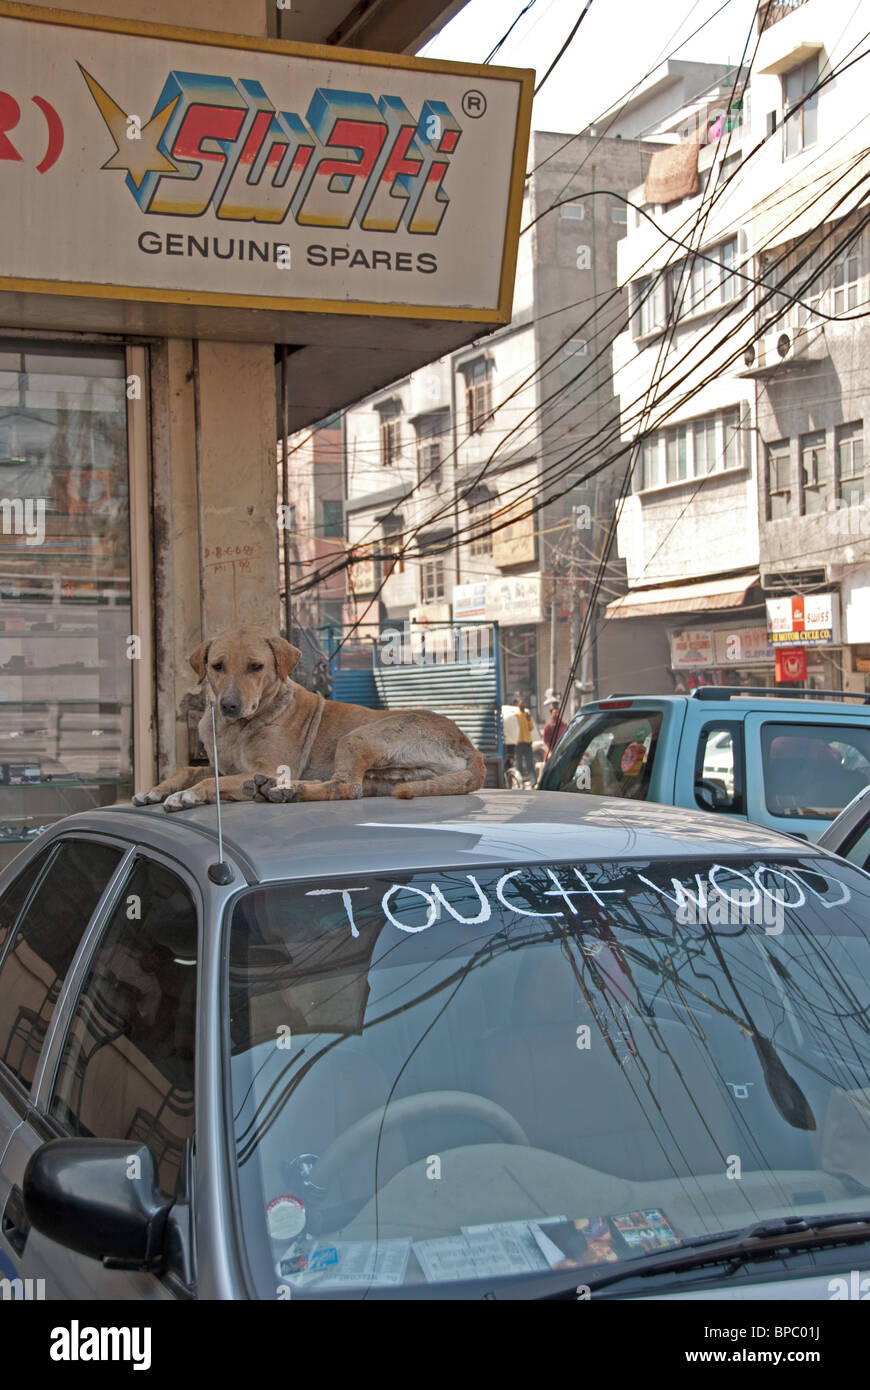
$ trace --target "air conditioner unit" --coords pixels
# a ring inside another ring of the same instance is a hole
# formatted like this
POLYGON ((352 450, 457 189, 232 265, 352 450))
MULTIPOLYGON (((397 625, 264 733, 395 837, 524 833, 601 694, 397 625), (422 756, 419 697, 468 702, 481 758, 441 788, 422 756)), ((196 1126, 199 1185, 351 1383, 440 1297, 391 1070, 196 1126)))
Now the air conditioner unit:
POLYGON ((766 334, 763 339, 764 359, 764 365, 768 367, 776 366, 780 362, 787 361, 795 356, 795 342, 798 335, 791 328, 766 334))

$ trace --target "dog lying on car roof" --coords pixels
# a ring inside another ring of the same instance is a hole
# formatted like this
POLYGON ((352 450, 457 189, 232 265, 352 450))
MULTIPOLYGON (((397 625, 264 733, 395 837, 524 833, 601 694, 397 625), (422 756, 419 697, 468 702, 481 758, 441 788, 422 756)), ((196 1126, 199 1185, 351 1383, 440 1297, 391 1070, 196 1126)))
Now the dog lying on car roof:
MULTIPOLYGON (((471 793, 483 785, 486 767, 480 753, 449 718, 426 710, 374 709, 325 699, 288 679, 302 654, 296 647, 260 628, 229 630, 199 645, 189 659, 200 681, 207 677, 214 703, 221 800, 295 801, 343 799, 391 795, 401 798, 471 793)), ((133 796, 134 805, 162 802, 168 812, 215 801, 215 781, 212 767, 184 767, 148 792, 133 796)), ((200 738, 213 764, 211 713, 208 708, 199 724, 200 738)))

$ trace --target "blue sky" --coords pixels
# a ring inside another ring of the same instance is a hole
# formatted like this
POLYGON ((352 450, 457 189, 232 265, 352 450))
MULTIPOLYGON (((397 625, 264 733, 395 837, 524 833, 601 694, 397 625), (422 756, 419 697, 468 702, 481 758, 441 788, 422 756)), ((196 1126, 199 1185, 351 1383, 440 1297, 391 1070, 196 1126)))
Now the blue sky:
MULTIPOLYGON (((572 44, 537 98, 533 115, 533 128, 575 132, 585 127, 638 82, 642 76, 723 5, 723 0, 594 0, 572 44)), ((583 6, 583 0, 535 0, 493 61, 510 66, 535 67, 540 79, 563 43, 583 6)), ((422 52, 425 56, 482 62, 529 0, 472 0, 422 52)), ((738 62, 753 22, 756 0, 728 0, 721 12, 679 51, 678 57, 706 61, 738 62)))

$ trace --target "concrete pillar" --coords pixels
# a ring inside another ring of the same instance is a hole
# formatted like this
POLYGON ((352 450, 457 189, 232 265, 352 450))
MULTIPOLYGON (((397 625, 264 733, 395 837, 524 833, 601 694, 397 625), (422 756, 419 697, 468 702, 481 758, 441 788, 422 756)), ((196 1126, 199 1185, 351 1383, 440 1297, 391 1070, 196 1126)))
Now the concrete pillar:
POLYGON ((196 683, 187 658, 202 638, 232 625, 257 624, 279 630, 278 564, 276 534, 276 406, 272 345, 199 341, 198 348, 198 404, 197 408, 194 343, 167 339, 151 349, 152 480, 158 771, 161 778, 188 760, 187 721, 180 704, 196 683), (202 536, 197 468, 197 418, 200 434, 202 536))

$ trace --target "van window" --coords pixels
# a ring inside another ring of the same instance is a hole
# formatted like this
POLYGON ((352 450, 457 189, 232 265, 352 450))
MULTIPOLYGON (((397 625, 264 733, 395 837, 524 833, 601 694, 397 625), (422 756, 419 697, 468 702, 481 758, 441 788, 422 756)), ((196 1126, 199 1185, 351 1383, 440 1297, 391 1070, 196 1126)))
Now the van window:
POLYGON ((742 725, 734 723, 726 724, 711 723, 704 726, 700 732, 695 767, 694 792, 696 804, 704 810, 744 813, 743 791, 744 787, 742 725))
POLYGON ((832 725, 788 723, 765 723, 761 731, 762 764, 766 807, 771 814, 791 818, 833 819, 870 780, 870 729, 832 725))
POLYGON ((591 713, 566 735, 546 766, 541 782, 542 789, 595 794, 644 800, 648 797, 653 763, 662 720, 661 711, 630 710, 591 713))

